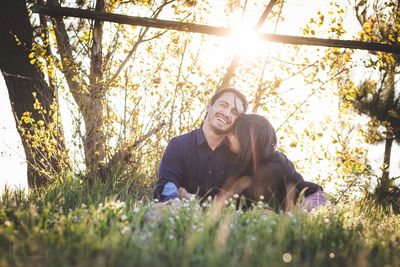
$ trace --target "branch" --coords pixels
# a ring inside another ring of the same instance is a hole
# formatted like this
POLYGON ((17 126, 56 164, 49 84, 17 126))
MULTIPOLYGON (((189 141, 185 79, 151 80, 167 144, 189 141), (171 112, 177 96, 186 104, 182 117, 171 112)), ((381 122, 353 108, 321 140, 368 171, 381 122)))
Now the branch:
POLYGON ((133 152, 137 146, 141 144, 142 142, 158 132, 166 123, 163 120, 157 127, 151 130, 142 136, 132 144, 127 147, 123 147, 115 153, 108 163, 108 168, 113 167, 120 161, 124 162, 128 162, 132 157, 134 153, 133 152))
MULTIPOLYGON (((210 26, 185 22, 179 22, 121 15, 87 10, 83 10, 75 8, 53 7, 41 5, 34 5, 31 9, 33 12, 53 16, 67 16, 106 21, 124 24, 139 26, 167 29, 212 35, 219 36, 228 37, 232 36, 233 29, 229 28, 210 26)), ((371 42, 365 42, 349 40, 340 40, 317 38, 292 36, 276 34, 258 33, 258 38, 265 41, 283 43, 297 45, 307 45, 331 47, 357 49, 386 52, 389 53, 400 54, 400 46, 371 42)))

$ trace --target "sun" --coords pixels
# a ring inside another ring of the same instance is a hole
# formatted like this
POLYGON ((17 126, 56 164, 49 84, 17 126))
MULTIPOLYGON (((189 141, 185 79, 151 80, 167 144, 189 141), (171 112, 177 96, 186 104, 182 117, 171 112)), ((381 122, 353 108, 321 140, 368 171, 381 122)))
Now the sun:
POLYGON ((254 26, 246 23, 242 23, 239 27, 235 28, 232 33, 232 39, 234 50, 238 53, 240 53, 245 56, 252 56, 250 57, 262 56, 268 53, 269 47, 269 42, 263 41, 258 37, 258 33, 254 30, 254 26))

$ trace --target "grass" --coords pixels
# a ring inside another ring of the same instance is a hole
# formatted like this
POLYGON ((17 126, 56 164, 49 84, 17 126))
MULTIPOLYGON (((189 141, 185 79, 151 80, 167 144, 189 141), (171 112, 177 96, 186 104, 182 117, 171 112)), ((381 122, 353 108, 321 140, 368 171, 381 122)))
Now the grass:
POLYGON ((309 212, 296 209, 291 212, 278 214, 267 209, 261 204, 245 212, 236 210, 233 203, 221 210, 213 202, 205 202, 201 205, 195 201, 185 201, 181 208, 155 209, 148 193, 133 192, 131 184, 118 183, 106 184, 95 183, 90 187, 79 179, 69 179, 62 182, 57 182, 44 189, 31 193, 26 197, 22 194, 5 193, 0 204, 0 266, 190 266, 386 266, 400 266, 400 216, 382 208, 377 208, 367 201, 343 203, 309 212), (145 212, 147 220, 143 220, 145 212))

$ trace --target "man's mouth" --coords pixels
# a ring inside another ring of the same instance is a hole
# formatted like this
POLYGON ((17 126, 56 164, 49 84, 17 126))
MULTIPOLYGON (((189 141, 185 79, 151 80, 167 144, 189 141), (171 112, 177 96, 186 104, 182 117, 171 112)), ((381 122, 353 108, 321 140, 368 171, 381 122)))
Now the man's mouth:
POLYGON ((230 125, 231 124, 229 119, 228 119, 221 115, 217 114, 216 119, 217 117, 217 120, 224 124, 230 125))

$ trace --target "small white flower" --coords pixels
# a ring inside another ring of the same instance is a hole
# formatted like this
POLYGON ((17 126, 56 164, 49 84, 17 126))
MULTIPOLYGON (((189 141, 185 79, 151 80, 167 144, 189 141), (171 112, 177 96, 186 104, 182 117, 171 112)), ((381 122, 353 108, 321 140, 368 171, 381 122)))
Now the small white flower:
POLYGON ((130 231, 130 227, 128 226, 124 226, 126 227, 122 228, 121 233, 124 234, 130 231))
POLYGON ((236 192, 233 196, 235 200, 236 199, 240 197, 239 196, 236 192))
POLYGON ((324 222, 328 224, 330 222, 328 218, 324 218, 324 222))
POLYGON ((226 200, 224 202, 225 205, 228 205, 229 202, 226 200))
POLYGON ((229 198, 229 202, 233 201, 232 200, 232 198, 229 198))
POLYGON ((128 218, 128 216, 124 214, 121 216, 121 221, 126 221, 128 218))
POLYGON ((212 200, 212 196, 208 196, 207 199, 210 203, 212 200))
POLYGON ((7 221, 4 222, 4 224, 7 228, 8 227, 11 225, 11 222, 7 220, 7 221))
POLYGON ((136 213, 139 211, 139 208, 137 207, 133 209, 133 212, 136 213))
POLYGON ((173 240, 174 238, 175 237, 171 234, 169 237, 170 240, 173 240))
POLYGON ((83 209, 87 208, 86 204, 84 203, 82 203, 81 206, 82 210, 83 209))
POLYGON ((264 196, 262 195, 260 195, 259 198, 260 200, 264 200, 264 196))
POLYGON ((156 198, 155 200, 154 198, 154 202, 157 203, 160 201, 156 198))
POLYGON ((201 207, 205 207, 203 208, 207 207, 207 203, 203 202, 201 205, 203 206, 201 207))

